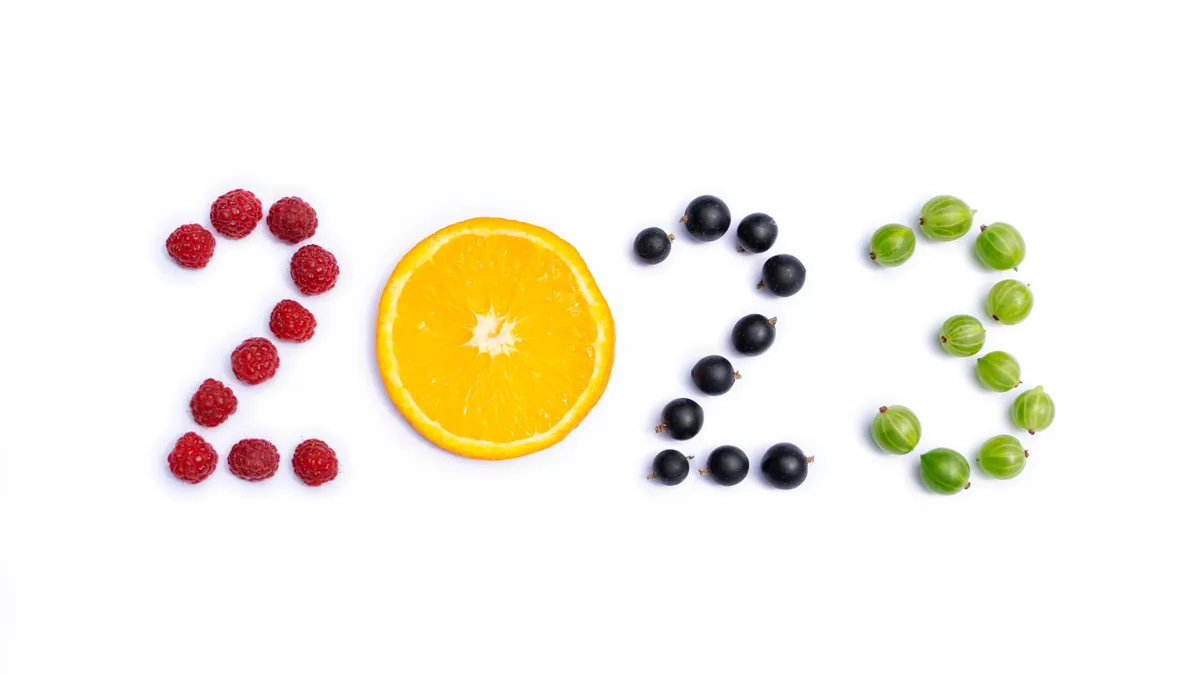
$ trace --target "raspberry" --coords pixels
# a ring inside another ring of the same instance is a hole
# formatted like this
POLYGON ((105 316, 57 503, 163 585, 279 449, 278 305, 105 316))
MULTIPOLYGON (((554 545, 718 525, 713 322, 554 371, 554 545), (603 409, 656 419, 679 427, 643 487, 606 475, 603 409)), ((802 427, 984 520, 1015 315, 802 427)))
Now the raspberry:
POLYGON ((305 342, 313 337, 317 323, 313 314, 299 303, 293 300, 285 299, 278 303, 271 312, 269 323, 272 333, 280 340, 299 342, 305 342))
POLYGON ((167 252, 181 267, 192 269, 200 269, 206 267, 214 254, 216 241, 214 236, 200 224, 188 224, 179 227, 167 238, 166 243, 167 252))
POLYGON ((215 470, 219 460, 218 456, 212 446, 200 436, 193 432, 188 432, 178 439, 168 458, 168 462, 171 473, 180 480, 193 484, 197 484, 209 477, 215 470))
POLYGON ((248 481, 255 482, 261 481, 271 477, 276 473, 280 460, 280 456, 275 446, 268 441, 261 439, 247 439, 236 442, 226 459, 232 473, 238 477, 248 481))
POLYGON ((218 197, 211 206, 210 219, 216 232, 233 239, 241 239, 250 234, 256 227, 257 223, 263 217, 262 203, 252 192, 237 188, 218 197))
POLYGON ((305 483, 310 486, 317 486, 333 480, 338 475, 338 462, 335 451, 326 443, 317 439, 309 439, 299 444, 296 448, 292 460, 293 468, 297 476, 305 483))
POLYGON ((314 208, 299 197, 286 197, 279 200, 272 205, 267 216, 267 223, 270 230, 276 237, 290 244, 296 244, 314 235, 318 226, 318 219, 314 208))
POLYGON ((291 262, 291 277, 303 295, 317 295, 328 291, 334 287, 340 271, 335 257, 327 250, 319 246, 310 244, 302 247, 293 255, 291 262))
POLYGON ((232 390, 217 380, 210 378, 203 382, 193 396, 190 404, 193 417, 197 424, 204 427, 216 427, 228 419, 237 409, 238 401, 232 390))
POLYGON ((266 338, 257 337, 245 340, 232 352, 231 363, 233 372, 238 379, 246 384, 253 385, 259 384, 273 377, 279 367, 280 361, 276 347, 266 338))

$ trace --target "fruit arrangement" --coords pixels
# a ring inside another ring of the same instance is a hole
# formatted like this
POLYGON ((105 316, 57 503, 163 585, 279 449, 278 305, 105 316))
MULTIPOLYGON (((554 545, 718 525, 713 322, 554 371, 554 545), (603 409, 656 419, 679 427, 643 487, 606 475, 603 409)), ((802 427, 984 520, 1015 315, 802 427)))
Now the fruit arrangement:
MULTIPOLYGON (((262 202, 250 191, 238 189, 219 196, 213 203, 209 213, 212 228, 224 238, 237 241, 250 235, 263 217, 262 202)), ((335 256, 318 245, 309 244, 294 252, 290 262, 291 276, 300 294, 315 297, 335 287, 339 271, 335 256)), ((258 386, 273 378, 281 365, 278 349, 270 339, 256 336, 245 339, 230 353, 230 369, 237 381, 246 386, 258 386)), ((214 474, 220 459, 213 446, 197 433, 188 431, 177 440, 167 459, 170 472, 180 480, 195 485, 214 474)), ((315 209, 299 197, 285 197, 272 204, 267 216, 268 230, 281 241, 293 246, 314 236, 319 225, 315 209)), ((279 468, 280 454, 275 445, 266 439, 246 438, 234 444, 225 459, 232 474, 246 481, 259 482, 273 477, 279 468)), ((222 425, 238 411, 238 398, 232 388, 216 378, 204 379, 190 399, 190 410, 195 423, 206 430, 222 425)), ((215 254, 217 238, 201 224, 180 225, 166 240, 167 255, 184 269, 197 270, 206 268, 215 254)), ((315 487, 335 479, 338 473, 338 460, 335 451, 321 440, 309 439, 299 444, 292 453, 293 471, 304 484, 315 487)), ((303 343, 313 338, 318 323, 313 313, 294 299, 283 299, 272 310, 266 322, 271 333, 280 341, 303 343)))
MULTIPOLYGON (((760 470, 766 483, 779 489, 795 489, 805 481, 812 458, 791 443, 778 443, 765 451, 760 462, 760 470)), ((723 200, 711 195, 702 195, 688 204, 680 221, 694 240, 701 242, 717 241, 727 233, 732 223, 731 212, 723 200)), ((806 278, 806 269, 799 259, 790 254, 775 254, 763 263, 757 288, 779 297, 793 296, 803 288, 806 278)), ((678 397, 664 405, 656 430, 677 441, 688 441, 700 435, 704 424, 704 409, 692 398, 678 397)), ((718 353, 698 358, 691 370, 691 382, 700 393, 710 396, 721 396, 729 393, 743 377, 728 358, 718 353)), ((765 352, 775 343, 778 320, 757 313, 744 316, 733 325, 731 343, 738 355, 755 356, 765 352)), ((711 451, 699 473, 721 487, 740 484, 750 473, 750 456, 734 445, 721 445, 711 451)), ((763 254, 774 245, 779 233, 777 221, 763 213, 752 213, 741 220, 736 231, 738 253, 763 254)), ((666 449, 655 455, 648 478, 669 487, 683 483, 690 471, 691 455, 685 455, 677 449, 666 449)), ((634 238, 634 252, 645 264, 660 264, 668 257, 675 237, 656 226, 641 231, 634 238)))
MULTIPOLYGON (((918 227, 933 242, 949 242, 962 238, 971 229, 976 211, 956 197, 941 195, 928 200, 921 209, 918 227)), ((1000 222, 982 226, 974 244, 975 256, 985 268, 998 271, 1015 270, 1025 260, 1026 248, 1023 236, 1010 224, 1000 222)), ((921 441, 922 427, 916 415, 907 407, 891 405, 880 408, 870 427, 875 444, 886 453, 900 455, 911 453, 921 441)), ((919 455, 920 475, 927 489, 941 495, 954 495, 970 487, 970 463, 958 451, 939 447, 919 455)), ((1028 285, 1008 278, 995 284, 984 299, 985 315, 1000 325, 1011 326, 1023 322, 1033 310, 1033 295, 1028 285)), ((987 476, 1005 481, 1022 473, 1029 453, 1015 437, 997 434, 985 442, 977 452, 976 462, 987 476)), ((945 320, 939 332, 939 345, 952 357, 973 357, 982 350, 988 333, 980 320, 973 316, 961 313, 945 320)), ((883 267, 898 267, 913 257, 917 241, 911 228, 896 223, 880 227, 871 238, 869 257, 883 267)), ((1023 384, 1020 362, 1005 351, 992 351, 976 359, 975 374, 981 386, 995 392, 1008 393, 1023 384)), ((1012 424, 1032 435, 1049 427, 1055 416, 1054 402, 1041 385, 1016 397, 1009 407, 1012 424)))

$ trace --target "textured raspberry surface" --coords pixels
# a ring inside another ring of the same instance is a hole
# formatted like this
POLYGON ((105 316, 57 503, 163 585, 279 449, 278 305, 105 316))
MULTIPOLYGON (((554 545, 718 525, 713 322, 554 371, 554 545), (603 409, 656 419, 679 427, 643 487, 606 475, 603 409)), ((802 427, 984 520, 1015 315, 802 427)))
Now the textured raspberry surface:
POLYGON ((264 480, 273 476, 277 471, 280 460, 280 456, 275 446, 268 441, 261 439, 245 439, 236 443, 231 450, 227 458, 227 462, 233 474, 245 480, 255 482, 264 480))
POLYGON ((216 241, 214 236, 205 228, 198 224, 187 224, 176 229, 166 240, 166 246, 169 256, 181 266, 190 269, 200 269, 206 267, 214 254, 216 241))
POLYGON ((310 486, 317 486, 333 480, 338 475, 338 460, 335 452, 329 445, 319 439, 309 439, 299 444, 295 450, 292 461, 294 471, 303 482, 310 486))
POLYGON ((285 299, 278 303, 271 312, 269 323, 270 329, 275 336, 281 340, 296 342, 305 342, 313 337, 317 323, 314 315, 299 303, 290 299, 285 299))
POLYGON ((311 244, 301 247, 293 256, 291 262, 291 277, 303 295, 317 295, 328 291, 335 286, 340 271, 335 257, 327 250, 319 246, 311 244))
POLYGON ((211 206, 210 219, 214 229, 221 234, 232 239, 241 239, 248 235, 255 229, 258 222, 263 216, 262 203, 252 192, 242 189, 237 189, 219 196, 211 206))
POLYGON ((267 381, 275 375, 280 363, 278 352, 275 345, 265 338, 257 337, 245 340, 232 352, 231 359, 232 369, 238 380, 250 385, 255 385, 267 381))
POLYGON ((311 237, 315 234, 318 224, 317 214, 311 205, 300 198, 292 196, 280 199, 271 206, 267 218, 267 223, 270 230, 276 237, 288 243, 295 244, 311 237))
POLYGON ((202 383, 191 399, 190 405, 193 417, 197 424, 204 427, 216 427, 228 419, 237 409, 238 401, 233 391, 218 380, 209 378, 202 383))
POLYGON ((204 480, 214 472, 220 459, 211 445, 195 432, 188 432, 178 439, 173 449, 168 455, 168 463, 171 473, 179 479, 189 483, 196 484, 204 480))

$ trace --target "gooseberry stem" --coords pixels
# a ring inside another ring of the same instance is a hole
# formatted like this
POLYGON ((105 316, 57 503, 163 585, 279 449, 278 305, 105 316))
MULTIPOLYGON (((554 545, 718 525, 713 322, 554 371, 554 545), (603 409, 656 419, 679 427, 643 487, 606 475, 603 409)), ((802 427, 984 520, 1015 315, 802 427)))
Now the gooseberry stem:
POLYGON ((1027 459, 1029 457, 1029 453, 1028 450, 1026 450, 1024 451, 1024 455, 1027 459))
POLYGON ((881 406, 879 409, 880 414, 885 413, 888 411, 888 408, 885 406, 881 406))
POLYGON ((970 488, 972 483, 968 482, 964 485, 963 489, 965 490, 970 488))

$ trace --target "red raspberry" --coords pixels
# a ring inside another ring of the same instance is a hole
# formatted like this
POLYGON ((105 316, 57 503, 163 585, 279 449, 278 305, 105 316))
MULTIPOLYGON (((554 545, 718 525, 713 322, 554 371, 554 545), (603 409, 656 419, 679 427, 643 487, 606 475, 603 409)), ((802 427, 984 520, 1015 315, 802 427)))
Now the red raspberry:
POLYGON ((318 220, 317 215, 313 207, 299 197, 286 197, 279 200, 272 205, 267 216, 267 223, 270 230, 276 237, 290 244, 295 244, 313 236, 318 226, 318 220))
POLYGON ((190 404, 193 417, 197 424, 204 427, 216 427, 228 419, 237 409, 238 401, 232 390, 217 380, 210 378, 204 381, 193 396, 190 404))
POLYGON ((183 481, 193 484, 197 484, 209 477, 216 469, 219 459, 217 454, 211 445, 195 432, 188 432, 178 439, 168 458, 168 462, 170 470, 174 476, 183 481))
POLYGON ((261 439, 247 439, 236 442, 226 459, 232 473, 238 477, 248 481, 255 482, 261 481, 271 477, 276 473, 280 460, 280 456, 275 446, 268 441, 261 439))
POLYGON ((206 267, 213 256, 216 242, 214 237, 209 231, 199 224, 188 224, 179 227, 167 238, 166 243, 167 252, 181 267, 192 269, 200 269, 206 267))
POLYGON ((305 342, 313 337, 317 323, 313 314, 299 303, 290 299, 285 299, 278 303, 271 312, 269 323, 272 333, 280 340, 299 342, 305 342))
POLYGON ((335 451, 326 443, 317 439, 309 439, 301 443, 296 447, 292 461, 294 471, 303 482, 310 486, 317 486, 333 480, 338 475, 338 462, 335 451))
POLYGON ((302 247, 293 255, 291 262, 291 277, 303 295, 317 295, 328 291, 334 287, 340 271, 335 257, 327 250, 319 246, 310 244, 302 247))
POLYGON ((262 219, 263 214, 261 201, 251 192, 243 189, 237 189, 219 196, 211 206, 210 219, 216 232, 233 239, 240 239, 250 234, 256 227, 258 221, 262 219))
POLYGON ((231 358, 232 370, 238 380, 250 385, 260 384, 273 377, 279 367, 280 361, 276 347, 266 338, 257 337, 244 340, 232 353, 231 358))

